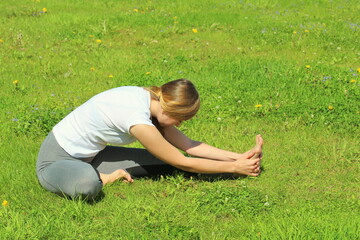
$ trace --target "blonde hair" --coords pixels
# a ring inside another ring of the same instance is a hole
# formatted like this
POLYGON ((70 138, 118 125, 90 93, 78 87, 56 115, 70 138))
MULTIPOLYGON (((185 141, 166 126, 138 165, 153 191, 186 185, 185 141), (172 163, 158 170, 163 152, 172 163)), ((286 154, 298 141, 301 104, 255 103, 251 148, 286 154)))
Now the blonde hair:
POLYGON ((180 121, 184 121, 190 119, 196 114, 199 109, 200 105, 200 100, 199 95, 193 83, 186 79, 178 79, 167 83, 162 85, 161 87, 153 86, 146 88, 151 94, 152 98, 159 101, 164 113, 170 117, 180 121))

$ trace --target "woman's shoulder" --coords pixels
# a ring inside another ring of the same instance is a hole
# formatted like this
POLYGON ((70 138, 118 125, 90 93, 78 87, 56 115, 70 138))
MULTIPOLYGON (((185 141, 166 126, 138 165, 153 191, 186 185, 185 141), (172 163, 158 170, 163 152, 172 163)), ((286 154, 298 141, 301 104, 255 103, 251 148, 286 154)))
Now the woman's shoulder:
POLYGON ((136 86, 121 86, 119 87, 113 88, 105 91, 102 93, 107 94, 115 93, 130 94, 144 94, 149 92, 142 87, 136 86))
POLYGON ((141 87, 135 86, 120 86, 118 87, 112 88, 105 91, 104 92, 120 91, 137 91, 141 89, 141 87))
POLYGON ((150 94, 148 91, 141 87, 135 86, 120 86, 122 87, 118 87, 107 90, 93 97, 92 101, 99 103, 122 105, 128 106, 130 104, 135 107, 135 106, 139 104, 142 105, 149 102, 149 98, 150 94))
POLYGON ((146 95, 146 91, 147 93, 148 91, 141 87, 135 86, 122 86, 120 87, 112 88, 99 93, 94 96, 95 98, 112 97, 115 95, 119 96, 117 97, 124 96, 129 96, 134 95, 136 96, 144 94, 146 95))

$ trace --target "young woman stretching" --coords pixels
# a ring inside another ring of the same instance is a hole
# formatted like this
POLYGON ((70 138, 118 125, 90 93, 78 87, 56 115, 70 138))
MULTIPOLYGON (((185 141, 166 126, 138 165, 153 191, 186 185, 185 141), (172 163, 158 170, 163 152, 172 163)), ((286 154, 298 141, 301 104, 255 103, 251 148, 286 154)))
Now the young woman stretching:
POLYGON ((129 182, 133 182, 132 176, 136 177, 157 174, 166 174, 174 167, 185 171, 199 173, 232 173, 238 175, 244 175, 257 176, 260 172, 260 162, 263 140, 259 134, 256 139, 256 146, 251 150, 243 154, 231 152, 213 147, 204 143, 192 140, 186 136, 176 128, 183 122, 193 117, 198 111, 200 104, 199 95, 195 87, 189 80, 179 79, 165 84, 160 87, 154 87, 147 88, 128 86, 111 89, 96 95, 73 111, 55 126, 44 141, 40 149, 36 166, 36 171, 40 184, 49 191, 62 195, 92 199, 100 192, 103 185, 120 179, 124 179, 129 182), (138 140, 146 149, 140 149, 118 147, 109 145, 125 145, 138 140), (178 149, 182 150, 193 157, 186 157, 178 149))

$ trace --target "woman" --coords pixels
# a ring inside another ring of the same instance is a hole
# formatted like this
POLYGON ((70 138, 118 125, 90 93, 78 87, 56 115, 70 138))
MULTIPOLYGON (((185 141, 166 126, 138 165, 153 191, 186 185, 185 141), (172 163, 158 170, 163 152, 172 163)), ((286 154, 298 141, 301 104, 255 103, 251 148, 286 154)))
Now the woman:
POLYGON ((133 182, 132 176, 142 176, 156 174, 164 174, 172 170, 172 166, 185 171, 199 173, 230 173, 244 175, 257 176, 260 172, 260 157, 262 145, 262 138, 258 134, 256 147, 245 154, 240 154, 219 149, 197 141, 191 140, 176 128, 183 122, 193 117, 198 111, 200 104, 199 95, 195 87, 189 80, 179 79, 165 84, 160 87, 145 88, 128 86, 111 89, 96 95, 73 111, 54 127, 41 146, 36 166, 37 174, 40 184, 47 190, 62 195, 92 199, 100 192, 103 185, 121 179, 133 182), (110 145, 125 145, 138 140, 146 149, 138 149, 110 146, 110 145), (182 150, 196 158, 185 157, 178 149, 182 150))

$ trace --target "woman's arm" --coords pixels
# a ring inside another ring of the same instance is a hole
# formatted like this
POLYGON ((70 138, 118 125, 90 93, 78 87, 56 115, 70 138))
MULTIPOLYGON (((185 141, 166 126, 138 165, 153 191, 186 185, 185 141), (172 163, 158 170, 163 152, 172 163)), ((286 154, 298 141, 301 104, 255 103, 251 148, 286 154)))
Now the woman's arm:
POLYGON ((196 141, 189 138, 179 130, 172 126, 165 128, 164 133, 165 138, 173 145, 178 148, 193 156, 197 156, 198 157, 211 159, 225 161, 234 161, 242 156, 244 154, 241 154, 217 148, 209 145, 205 143, 196 141))
MULTIPOLYGON (((254 159, 250 159, 255 153, 249 153, 240 157, 240 158, 235 161, 229 162, 217 161, 209 159, 199 158, 192 158, 186 157, 182 154, 171 144, 165 139, 155 127, 147 125, 136 125, 131 127, 130 132, 133 136, 139 140, 140 142, 148 151, 161 160, 167 163, 185 171, 200 173, 231 173, 255 176, 259 175, 259 158, 254 159)), ((180 142, 181 147, 187 147, 188 142, 182 143, 180 142)))

